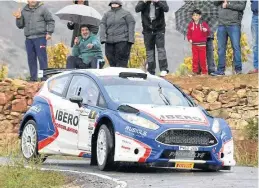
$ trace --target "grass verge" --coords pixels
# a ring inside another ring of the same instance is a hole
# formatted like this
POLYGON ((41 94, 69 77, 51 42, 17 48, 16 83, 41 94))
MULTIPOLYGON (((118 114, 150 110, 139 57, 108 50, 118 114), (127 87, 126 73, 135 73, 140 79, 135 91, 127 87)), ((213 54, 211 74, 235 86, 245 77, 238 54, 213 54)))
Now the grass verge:
POLYGON ((235 141, 235 152, 234 150, 235 156, 235 160, 236 160, 238 165, 247 166, 254 166, 254 167, 258 166, 258 140, 244 140, 242 141, 235 141))
POLYGON ((60 187, 66 183, 66 177, 60 173, 56 172, 48 171, 41 171, 40 169, 36 168, 25 168, 21 166, 0 166, 0 187, 7 188, 19 188, 23 187, 30 188, 39 188, 46 187, 44 188, 55 187, 60 187))

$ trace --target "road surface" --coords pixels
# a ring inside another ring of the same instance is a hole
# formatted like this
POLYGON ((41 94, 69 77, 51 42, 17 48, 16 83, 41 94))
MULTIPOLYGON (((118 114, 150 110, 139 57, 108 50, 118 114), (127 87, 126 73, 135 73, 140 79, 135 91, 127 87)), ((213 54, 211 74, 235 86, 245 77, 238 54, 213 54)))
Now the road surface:
MULTIPOLYGON (((131 166, 125 165, 116 171, 102 172, 98 170, 97 166, 90 166, 88 159, 84 160, 63 160, 49 159, 43 164, 43 168, 48 169, 55 169, 73 171, 79 171, 82 176, 82 172, 86 173, 94 173, 98 175, 104 175, 116 180, 127 183, 127 188, 182 188, 233 188, 258 188, 258 168, 246 167, 233 167, 231 171, 211 172, 192 171, 182 170, 169 169, 153 168, 148 168, 135 166, 131 166)), ((0 163, 3 163, 3 159, 0 159, 0 163)), ((95 180, 99 181, 99 177, 95 180)))

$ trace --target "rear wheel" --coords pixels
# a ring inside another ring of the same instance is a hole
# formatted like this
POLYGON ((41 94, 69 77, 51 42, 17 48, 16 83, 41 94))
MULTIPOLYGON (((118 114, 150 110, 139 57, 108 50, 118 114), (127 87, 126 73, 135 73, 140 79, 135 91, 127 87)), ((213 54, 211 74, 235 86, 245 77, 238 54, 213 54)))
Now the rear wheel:
POLYGON ((112 131, 108 129, 107 125, 102 125, 99 130, 97 138, 96 149, 97 161, 99 169, 103 171, 106 170, 108 170, 112 168, 114 164, 114 139, 112 131))
POLYGON ((38 139, 37 135, 36 122, 33 120, 29 120, 24 126, 21 138, 21 150, 24 158, 28 161, 32 161, 37 163, 44 162, 47 158, 47 156, 43 156, 39 155, 38 150, 38 139))

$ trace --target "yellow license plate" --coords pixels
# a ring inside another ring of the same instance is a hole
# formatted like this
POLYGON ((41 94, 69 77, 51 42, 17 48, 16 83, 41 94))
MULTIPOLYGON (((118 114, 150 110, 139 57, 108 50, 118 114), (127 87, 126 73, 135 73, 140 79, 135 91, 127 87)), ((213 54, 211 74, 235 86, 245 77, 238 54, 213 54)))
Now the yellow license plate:
POLYGON ((179 162, 175 163, 175 168, 188 169, 192 169, 194 167, 194 163, 184 162, 179 162))

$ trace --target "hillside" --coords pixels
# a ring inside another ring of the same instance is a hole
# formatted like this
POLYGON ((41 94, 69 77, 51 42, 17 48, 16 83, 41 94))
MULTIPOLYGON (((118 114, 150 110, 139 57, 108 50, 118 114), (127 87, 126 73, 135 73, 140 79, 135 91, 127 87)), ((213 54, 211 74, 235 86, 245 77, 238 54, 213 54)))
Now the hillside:
MULTIPOLYGON (((1 18, 0 27, 0 63, 7 63, 10 69, 9 76, 20 76, 24 77, 28 73, 27 60, 24 43, 24 38, 23 31, 18 29, 15 24, 14 18, 11 13, 19 7, 18 3, 11 1, 0 1, 0 20, 1 18)), ((170 12, 166 14, 167 31, 166 34, 166 44, 167 54, 169 62, 169 68, 171 72, 175 71, 186 55, 191 55, 190 51, 190 47, 184 37, 175 30, 174 12, 184 3, 180 1, 168 1, 170 8, 170 12)), ((62 21, 54 15, 56 22, 56 27, 55 32, 53 36, 53 40, 48 43, 50 44, 54 44, 60 41, 64 41, 65 43, 69 45, 72 32, 66 28, 66 21, 62 21)), ((124 7, 129 10, 133 13, 137 23, 136 28, 136 32, 140 32, 142 31, 140 14, 136 14, 134 10, 137 1, 124 1, 124 7)), ((49 8, 52 13, 58 12, 58 10, 66 5, 71 4, 71 2, 67 1, 47 1, 43 3, 45 3, 49 8)), ((95 8, 102 14, 109 9, 108 5, 108 1, 96 1, 90 0, 90 5, 95 8)), ((243 30, 248 33, 250 40, 250 19, 251 15, 250 8, 248 3, 247 9, 244 17, 244 21, 243 30)), ((245 72, 251 68, 251 63, 246 65, 245 66, 245 72)))

